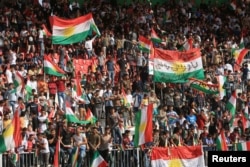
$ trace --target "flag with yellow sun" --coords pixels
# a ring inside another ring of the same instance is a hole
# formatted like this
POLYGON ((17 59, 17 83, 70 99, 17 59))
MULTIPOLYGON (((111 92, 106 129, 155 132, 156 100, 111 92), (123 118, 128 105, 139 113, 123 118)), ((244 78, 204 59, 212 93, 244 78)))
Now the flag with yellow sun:
POLYGON ((92 31, 96 33, 97 36, 101 35, 100 34, 99 30, 96 25, 93 18, 92 13, 89 13, 89 14, 79 17, 72 19, 63 19, 56 16, 51 16, 50 18, 50 22, 52 29, 52 43, 55 44, 71 44, 84 41, 89 35, 90 34, 92 34, 92 31))
POLYGON ((179 83, 183 83, 188 82, 189 78, 203 79, 205 78, 204 73, 202 62, 200 49, 197 48, 191 49, 187 51, 182 52, 178 51, 166 50, 155 48, 154 51, 154 81, 157 82, 179 83))
POLYGON ((165 148, 156 147, 152 149, 151 160, 151 166, 154 167, 205 167, 204 158, 202 147, 201 145, 196 145, 198 146, 181 146, 177 147, 165 148))

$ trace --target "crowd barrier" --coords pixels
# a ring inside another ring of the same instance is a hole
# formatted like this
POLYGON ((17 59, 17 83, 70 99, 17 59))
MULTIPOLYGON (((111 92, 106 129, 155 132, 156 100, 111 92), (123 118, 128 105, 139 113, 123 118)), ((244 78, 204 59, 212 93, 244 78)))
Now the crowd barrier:
MULTIPOLYGON (((150 160, 147 153, 147 150, 142 150, 139 148, 135 148, 133 149, 120 150, 114 149, 109 153, 109 167, 150 167, 150 160)), ((9 154, 5 154, 2 155, 2 166, 5 167, 41 167, 41 162, 40 164, 39 159, 37 156, 36 157, 34 152, 30 152, 32 153, 22 153, 19 155, 19 159, 16 163, 14 166, 13 164, 9 154)), ((205 166, 207 166, 208 151, 216 151, 216 147, 213 147, 204 145, 203 148, 204 152, 205 166)), ((91 158, 88 153, 87 153, 85 158, 82 167, 87 167, 91 166, 91 158)), ((234 150, 234 146, 232 145, 228 145, 228 149, 232 151, 234 150)))

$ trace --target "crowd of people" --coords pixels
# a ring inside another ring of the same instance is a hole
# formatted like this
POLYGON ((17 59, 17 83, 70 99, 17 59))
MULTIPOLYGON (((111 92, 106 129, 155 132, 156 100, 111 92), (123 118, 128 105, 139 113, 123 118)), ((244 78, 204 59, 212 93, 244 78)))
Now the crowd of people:
MULTIPOLYGON (((150 5, 150 0, 143 3, 136 2, 126 6, 118 5, 114 1, 96 0, 85 2, 81 7, 77 0, 70 2, 66 0, 43 0, 42 4, 28 0, 18 0, 13 2, 6 2, 4 7, 0 9, 0 46, 1 50, 0 63, 1 76, 0 81, 0 108, 2 131, 11 123, 17 107, 21 112, 21 116, 22 140, 14 151, 19 153, 37 151, 44 166, 53 165, 56 143, 60 139, 61 149, 61 156, 69 155, 68 162, 61 161, 63 166, 71 163, 74 147, 80 147, 79 165, 83 164, 86 151, 91 155, 97 150, 108 163, 110 149, 118 148, 122 145, 125 149, 134 148, 133 140, 135 120, 134 115, 143 106, 153 102, 153 120, 154 126, 152 143, 146 143, 145 148, 202 144, 214 147, 216 138, 221 129, 225 130, 228 144, 250 140, 250 127, 244 127, 242 120, 243 112, 249 104, 250 90, 247 61, 243 65, 235 64, 232 49, 238 49, 242 36, 246 47, 250 45, 249 19, 250 15, 250 2, 241 0, 237 1, 237 9, 232 9, 229 3, 216 6, 205 4, 196 5, 191 2, 169 0, 162 4, 150 5), (138 36, 141 35, 149 38, 152 27, 162 39, 162 43, 154 43, 155 47, 171 50, 181 50, 185 41, 192 39, 194 48, 201 48, 203 66, 206 78, 205 82, 217 84, 216 75, 226 76, 229 88, 225 88, 227 92, 225 97, 207 95, 190 87, 189 84, 153 83, 153 75, 149 75, 148 65, 149 55, 141 51, 138 46, 138 36), (92 13, 96 24, 102 35, 98 37, 89 36, 85 41, 70 45, 53 45, 49 36, 45 36, 43 32, 44 24, 50 31, 49 16, 54 15, 64 18, 75 18, 88 13, 92 13), (79 120, 86 120, 87 110, 91 110, 97 121, 88 125, 72 124, 68 123, 65 118, 66 102, 61 101, 65 99, 70 98, 72 110, 79 120), (44 55, 50 56, 66 73, 66 77, 58 77, 43 74, 43 59, 44 55), (225 106, 231 95, 237 89, 237 98, 236 112, 233 130, 229 125, 231 115, 225 106), (31 94, 27 91, 20 95, 15 92, 15 75, 17 71, 32 88, 31 94), (98 64, 89 66, 87 73, 76 70, 72 59, 96 59, 98 64), (72 91, 79 76, 82 90, 81 98, 72 98, 72 91), (59 104, 54 101, 58 94, 59 104), (126 104, 123 97, 126 93, 126 104)), ((25 161, 21 157, 20 161, 25 161)))

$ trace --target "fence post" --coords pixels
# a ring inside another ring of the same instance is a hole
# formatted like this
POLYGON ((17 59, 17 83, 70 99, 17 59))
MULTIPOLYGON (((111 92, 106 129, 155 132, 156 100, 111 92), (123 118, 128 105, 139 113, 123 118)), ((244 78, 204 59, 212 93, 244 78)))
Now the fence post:
POLYGON ((2 158, 2 154, 0 154, 0 166, 4 166, 2 160, 3 156, 2 158))
POLYGON ((140 167, 140 155, 139 154, 140 148, 137 148, 137 167, 140 167))

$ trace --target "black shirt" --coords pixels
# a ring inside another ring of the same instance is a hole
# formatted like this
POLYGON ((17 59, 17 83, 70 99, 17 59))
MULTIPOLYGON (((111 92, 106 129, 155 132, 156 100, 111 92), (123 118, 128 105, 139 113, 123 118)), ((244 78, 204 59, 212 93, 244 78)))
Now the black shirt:
POLYGON ((34 115, 38 115, 38 104, 34 102, 30 102, 27 107, 28 108, 30 108, 30 113, 34 115))
POLYGON ((71 145, 71 139, 73 135, 72 134, 72 133, 65 130, 63 130, 61 135, 62 137, 62 143, 65 145, 71 145))
POLYGON ((54 139, 53 140, 53 142, 51 143, 49 143, 49 147, 55 147, 57 142, 57 137, 56 137, 53 139, 53 137, 50 133, 47 138, 49 140, 54 139))

